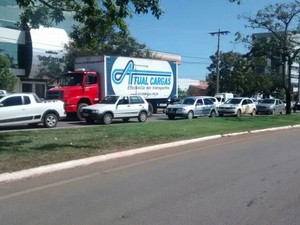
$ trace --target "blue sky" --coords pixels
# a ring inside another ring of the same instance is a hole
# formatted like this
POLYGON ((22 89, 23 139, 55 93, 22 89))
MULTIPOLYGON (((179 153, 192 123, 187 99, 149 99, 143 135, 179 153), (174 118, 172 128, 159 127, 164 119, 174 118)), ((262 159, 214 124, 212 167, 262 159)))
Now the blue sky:
POLYGON ((221 35, 220 47, 220 51, 226 52, 231 51, 241 52, 242 53, 247 51, 243 44, 234 44, 235 32, 240 32, 244 35, 260 32, 259 30, 245 29, 246 20, 238 19, 238 15, 255 15, 258 11, 268 5, 283 2, 285 0, 241 0, 241 4, 231 3, 227 0, 161 0, 161 5, 166 13, 158 20, 152 15, 134 15, 133 18, 127 20, 130 30, 132 36, 136 38, 139 43, 144 43, 152 50, 167 52, 182 55, 182 63, 179 67, 179 78, 188 78, 200 80, 204 80, 208 72, 206 68, 211 62, 209 57, 216 52, 218 39, 217 36, 212 36, 208 33, 219 31, 230 31, 229 35, 221 35))

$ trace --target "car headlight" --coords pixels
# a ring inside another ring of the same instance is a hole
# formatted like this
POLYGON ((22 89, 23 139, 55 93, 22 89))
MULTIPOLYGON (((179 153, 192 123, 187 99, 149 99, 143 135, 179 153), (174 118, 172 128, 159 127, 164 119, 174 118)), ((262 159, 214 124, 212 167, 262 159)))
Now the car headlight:
POLYGON ((96 109, 92 110, 92 113, 94 113, 98 114, 99 112, 99 110, 94 110, 96 109))

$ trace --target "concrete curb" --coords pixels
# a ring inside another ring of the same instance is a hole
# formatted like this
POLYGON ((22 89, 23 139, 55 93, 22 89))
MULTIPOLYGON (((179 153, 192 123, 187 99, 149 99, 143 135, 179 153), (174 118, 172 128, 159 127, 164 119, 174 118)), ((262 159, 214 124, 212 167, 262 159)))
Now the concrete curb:
POLYGON ((77 167, 82 166, 86 166, 91 164, 108 160, 115 159, 123 157, 128 157, 136 154, 147 153, 145 152, 155 151, 166 148, 180 146, 187 144, 198 142, 226 137, 235 136, 244 134, 255 133, 270 131, 287 129, 296 128, 300 128, 300 125, 296 125, 292 126, 286 126, 275 128, 270 128, 250 131, 231 133, 221 135, 215 135, 193 139, 173 142, 140 148, 124 151, 103 155, 75 160, 54 164, 38 167, 10 173, 6 173, 0 174, 0 183, 9 182, 34 177, 53 172, 77 167))

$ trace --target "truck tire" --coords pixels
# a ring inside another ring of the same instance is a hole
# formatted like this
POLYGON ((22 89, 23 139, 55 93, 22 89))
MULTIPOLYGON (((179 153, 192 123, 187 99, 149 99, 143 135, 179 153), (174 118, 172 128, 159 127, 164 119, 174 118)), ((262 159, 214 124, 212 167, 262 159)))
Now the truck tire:
POLYGON ((147 118, 147 113, 143 111, 139 113, 138 117, 138 121, 141 122, 146 122, 147 118))
POLYGON ((82 121, 85 119, 81 117, 80 112, 81 108, 89 105, 86 103, 79 103, 77 108, 77 112, 76 112, 78 120, 82 121))
POLYGON ((102 122, 103 124, 108 125, 112 123, 112 120, 113 118, 111 113, 106 113, 103 115, 102 122))
POLYGON ((58 120, 58 118, 56 114, 54 113, 48 113, 44 116, 43 121, 43 125, 47 128, 51 128, 56 127, 58 120))

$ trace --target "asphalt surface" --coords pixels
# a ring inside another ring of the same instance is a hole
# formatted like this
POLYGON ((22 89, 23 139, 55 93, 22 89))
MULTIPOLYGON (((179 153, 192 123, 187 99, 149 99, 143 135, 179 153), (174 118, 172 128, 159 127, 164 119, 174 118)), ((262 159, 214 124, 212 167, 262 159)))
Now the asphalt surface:
POLYGON ((285 128, 281 130, 269 130, 250 133, 231 134, 224 137, 166 148, 141 154, 104 161, 87 166, 62 171, 30 179, 0 184, 0 212, 1 224, 46 224, 110 224, 135 225, 145 224, 153 225, 157 224, 172 225, 182 224, 225 225, 299 225, 300 217, 300 149, 299 128, 285 128))

